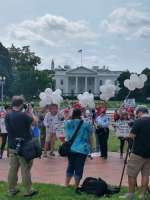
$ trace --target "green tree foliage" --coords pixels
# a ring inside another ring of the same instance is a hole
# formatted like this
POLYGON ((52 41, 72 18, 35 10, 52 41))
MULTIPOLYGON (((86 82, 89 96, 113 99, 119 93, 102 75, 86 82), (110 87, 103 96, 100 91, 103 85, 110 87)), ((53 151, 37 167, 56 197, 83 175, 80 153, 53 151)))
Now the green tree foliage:
POLYGON ((146 75, 147 75, 148 80, 146 81, 145 86, 143 89, 143 95, 145 99, 150 98, 150 68, 146 68, 141 72, 146 75))
POLYGON ((11 60, 8 49, 3 46, 1 42, 0 45, 0 76, 5 76, 6 80, 4 86, 4 95, 9 95, 10 93, 10 88, 12 81, 12 69, 11 60))
POLYGON ((50 81, 49 74, 43 71, 39 71, 36 69, 39 63, 40 65, 41 61, 40 57, 36 56, 34 52, 31 52, 29 46, 25 46, 21 48, 16 48, 13 44, 10 49, 9 47, 9 52, 11 57, 12 67, 13 81, 12 88, 13 94, 22 94, 26 97, 29 98, 36 97, 42 89, 43 90, 49 86, 50 81))
POLYGON ((124 80, 125 80, 130 78, 130 72, 128 71, 124 71, 126 72, 122 72, 118 78, 119 87, 120 89, 118 93, 117 97, 119 100, 123 100, 127 95, 128 94, 128 90, 124 85, 124 80))
MULTIPOLYGON (((145 88, 140 89, 136 89, 136 90, 131 92, 130 97, 130 98, 134 98, 138 101, 144 101, 142 102, 146 101, 147 98, 150 97, 150 70, 149 68, 145 68, 141 73, 146 74, 148 78, 148 79, 145 84, 144 87, 145 88)), ((132 74, 128 71, 124 72, 118 77, 118 79, 120 90, 118 93, 117 97, 119 100, 123 100, 127 95, 129 91, 125 86, 124 88, 124 80, 128 79, 130 78, 130 74, 132 74)))

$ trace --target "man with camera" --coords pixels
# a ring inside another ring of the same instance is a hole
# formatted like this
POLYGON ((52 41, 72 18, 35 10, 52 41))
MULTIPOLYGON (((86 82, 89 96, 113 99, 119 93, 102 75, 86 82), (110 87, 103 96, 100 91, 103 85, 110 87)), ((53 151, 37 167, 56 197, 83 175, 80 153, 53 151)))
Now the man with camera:
POLYGON ((131 132, 129 136, 131 139, 132 137, 134 141, 131 155, 127 165, 128 183, 129 184, 128 193, 124 196, 120 197, 123 199, 128 199, 130 200, 135 199, 134 193, 135 191, 137 177, 140 172, 141 172, 141 176, 142 192, 139 198, 143 200, 146 200, 146 195, 148 188, 150 172, 150 116, 147 108, 143 107, 139 107, 136 111, 136 115, 138 119, 134 122, 131 132))
POLYGON ((17 187, 18 173, 19 167, 21 168, 21 172, 23 185, 25 190, 24 196, 27 197, 33 196, 33 195, 37 194, 37 191, 32 189, 31 175, 30 173, 33 161, 28 161, 23 157, 19 155, 18 154, 20 148, 22 144, 22 142, 27 142, 31 140, 32 140, 31 130, 31 126, 32 122, 37 121, 32 112, 30 115, 29 115, 22 111, 24 107, 24 98, 21 96, 14 96, 12 99, 12 112, 6 115, 5 121, 7 130, 8 132, 8 146, 10 154, 10 166, 8 176, 8 183, 9 195, 12 196, 16 195, 19 191, 16 187, 17 187))

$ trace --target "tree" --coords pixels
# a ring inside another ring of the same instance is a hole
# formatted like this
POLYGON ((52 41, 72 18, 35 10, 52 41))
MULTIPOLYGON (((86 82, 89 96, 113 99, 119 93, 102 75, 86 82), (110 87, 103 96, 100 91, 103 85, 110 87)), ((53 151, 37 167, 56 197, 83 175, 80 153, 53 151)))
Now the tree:
POLYGON ((8 49, 3 46, 1 42, 0 45, 0 76, 5 76, 6 78, 5 84, 4 87, 4 91, 6 95, 9 95, 10 93, 11 88, 10 90, 10 88, 12 80, 12 69, 11 60, 8 49))
POLYGON ((119 91, 117 97, 119 100, 123 100, 127 95, 129 90, 124 86, 124 80, 131 78, 130 77, 130 72, 128 71, 124 71, 126 72, 122 72, 118 78, 117 81, 118 81, 120 90, 119 91))
POLYGON ((12 90, 14 93, 15 94, 22 94, 26 97, 31 99, 34 95, 34 97, 37 97, 38 94, 47 87, 49 87, 51 82, 51 79, 48 72, 46 71, 39 71, 36 69, 39 63, 40 65, 41 61, 40 57, 36 56, 34 52, 31 52, 29 46, 25 46, 21 48, 16 48, 13 44, 9 50, 11 58, 12 65, 13 71, 13 79, 12 90))
POLYGON ((148 78, 143 89, 143 93, 144 99, 146 99, 150 97, 150 68, 146 68, 141 72, 146 75, 147 75, 147 79, 148 78))

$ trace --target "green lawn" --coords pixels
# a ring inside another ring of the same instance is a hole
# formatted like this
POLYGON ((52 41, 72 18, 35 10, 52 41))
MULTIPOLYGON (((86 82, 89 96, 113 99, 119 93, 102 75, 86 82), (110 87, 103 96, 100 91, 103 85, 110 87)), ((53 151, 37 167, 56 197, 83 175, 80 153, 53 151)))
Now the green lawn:
MULTIPOLYGON (((87 200, 89 199, 94 200, 99 199, 104 200, 110 199, 115 200, 119 199, 118 196, 122 194, 121 193, 116 195, 114 195, 110 198, 97 198, 91 195, 88 195, 84 194, 80 195, 76 194, 74 188, 72 187, 68 188, 64 188, 63 186, 52 185, 44 184, 34 184, 34 189, 35 187, 38 191, 39 189, 39 194, 33 197, 32 198, 34 200, 78 200, 87 200)), ((27 198, 23 197, 21 192, 16 195, 16 196, 12 198, 7 196, 7 184, 3 182, 0 182, 0 200, 9 200, 11 199, 16 200, 20 200, 31 199, 31 198, 27 198)), ((125 191, 124 188, 122 193, 125 191)), ((22 189, 20 186, 20 190, 22 189)))
MULTIPOLYGON (((31 198, 23 197, 22 188, 20 185, 19 188, 21 192, 19 193, 14 197, 9 197, 7 194, 7 183, 1 182, 0 183, 0 200, 9 200, 13 199, 14 200, 23 200, 27 199, 38 200, 90 200, 88 199, 93 200, 99 199, 102 200, 110 200, 108 199, 115 200, 119 200, 120 198, 118 197, 124 195, 127 191, 126 187, 125 189, 124 187, 119 194, 112 195, 110 198, 107 197, 99 198, 92 195, 83 194, 83 193, 80 195, 76 194, 74 188, 72 187, 66 188, 62 186, 47 184, 34 184, 34 188, 38 190, 39 192, 39 194, 31 198)), ((137 197, 138 200, 139 190, 135 192, 137 197)), ((150 199, 150 195, 149 195, 147 199, 150 199)))

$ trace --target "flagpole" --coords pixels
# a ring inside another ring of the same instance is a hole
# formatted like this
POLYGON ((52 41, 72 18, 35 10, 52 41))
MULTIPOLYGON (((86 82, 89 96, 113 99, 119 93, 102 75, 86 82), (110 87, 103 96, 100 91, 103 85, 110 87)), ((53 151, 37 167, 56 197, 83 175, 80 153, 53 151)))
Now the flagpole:
POLYGON ((82 50, 81 53, 81 66, 83 66, 83 59, 82 50))
POLYGON ((83 66, 83 53, 82 55, 83 51, 81 48, 79 51, 78 49, 78 53, 80 53, 80 58, 81 56, 80 60, 81 58, 81 66, 83 66))

